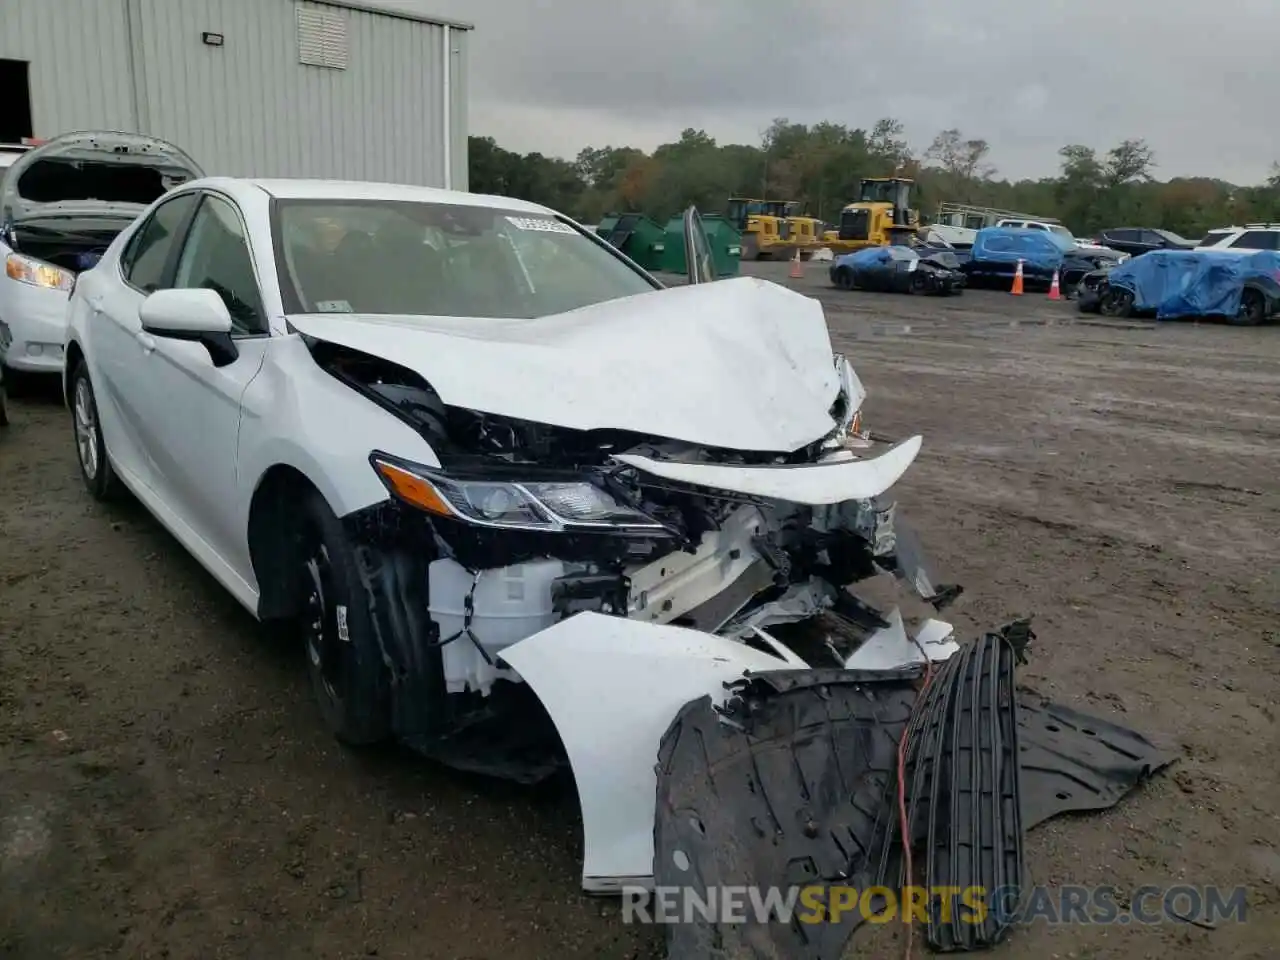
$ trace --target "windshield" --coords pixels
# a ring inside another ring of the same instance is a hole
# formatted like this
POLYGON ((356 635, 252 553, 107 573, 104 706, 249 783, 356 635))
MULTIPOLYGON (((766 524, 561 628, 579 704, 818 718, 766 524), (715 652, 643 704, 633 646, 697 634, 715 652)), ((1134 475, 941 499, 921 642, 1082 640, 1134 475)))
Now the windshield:
POLYGON ((1154 232, 1161 236, 1168 241, 1177 244, 1189 244, 1193 242, 1182 236, 1171 231, 1165 230, 1155 230, 1154 232))
POLYGON ((861 184, 860 202, 877 202, 890 203, 894 202, 895 184, 890 181, 863 180, 861 184))
POLYGON ((530 319, 659 289, 658 285, 590 237, 551 215, 472 206, 404 201, 278 200, 272 229, 286 313, 350 313, 530 319))
POLYGON ((1059 224, 1051 224, 1047 226, 1049 230, 1066 240, 1071 242, 1073 246, 1077 243, 1073 234, 1066 227, 1059 224))

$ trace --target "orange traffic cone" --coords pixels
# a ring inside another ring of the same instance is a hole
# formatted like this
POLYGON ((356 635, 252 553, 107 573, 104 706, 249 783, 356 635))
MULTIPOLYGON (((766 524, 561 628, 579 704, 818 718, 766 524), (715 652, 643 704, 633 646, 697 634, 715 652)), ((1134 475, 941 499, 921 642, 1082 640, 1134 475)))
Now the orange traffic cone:
POLYGON ((1055 268, 1048 296, 1048 299, 1056 301, 1062 299, 1060 284, 1059 270, 1055 268))
POLYGON ((796 249, 789 275, 793 279, 798 279, 803 277, 803 271, 802 262, 799 249, 796 249))
POLYGON ((1023 267, 1024 261, 1019 259, 1017 263, 1011 291, 1011 295, 1023 295, 1024 289, 1024 271, 1023 267))

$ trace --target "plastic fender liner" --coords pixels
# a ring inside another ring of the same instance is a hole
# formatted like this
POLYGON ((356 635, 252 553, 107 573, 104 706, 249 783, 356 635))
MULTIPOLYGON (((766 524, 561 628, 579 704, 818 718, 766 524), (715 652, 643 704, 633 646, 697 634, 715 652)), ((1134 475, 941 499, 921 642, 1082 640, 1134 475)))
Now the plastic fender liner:
POLYGON ((375 632, 391 677, 392 727, 398 737, 432 736, 443 732, 450 722, 440 650, 435 627, 427 610, 427 566, 435 552, 430 541, 408 521, 397 504, 389 500, 347 515, 342 523, 355 545, 357 561, 366 590, 375 632))
POLYGON ((862 915, 848 903, 837 917, 812 922, 814 902, 838 904, 829 891, 833 884, 862 890, 874 884, 868 856, 875 835, 887 833, 885 795, 895 777, 898 741, 917 697, 910 680, 918 668, 889 674, 833 669, 771 672, 735 684, 735 695, 719 713, 706 697, 687 703, 664 734, 659 752, 654 867, 656 885, 679 888, 697 900, 688 921, 665 925, 669 960, 765 957, 838 958, 862 915), (755 887, 763 898, 774 887, 783 895, 811 887, 804 900, 796 899, 790 921, 757 922, 754 903, 746 903, 746 923, 726 923, 699 914, 697 902, 723 905, 722 889, 741 885, 755 887))
POLYGON ((958 653, 934 682, 938 695, 929 703, 926 734, 915 766, 932 765, 928 796, 926 852, 923 875, 911 878, 918 883, 926 880, 930 887, 983 888, 986 896, 999 895, 999 903, 988 902, 980 922, 958 897, 950 904, 934 897, 929 904, 926 936, 931 947, 940 952, 978 949, 999 943, 1011 928, 1021 896, 1024 872, 1023 831, 1021 822, 1017 706, 1014 682, 1015 651, 1012 643, 1001 634, 988 634, 958 653))
POLYGON ((1019 720, 1022 778, 1022 818, 1026 830, 1062 813, 1107 809, 1141 783, 1173 762, 1177 758, 1153 745, 1143 735, 1110 722, 1049 701, 1032 691, 1020 690, 1019 720))

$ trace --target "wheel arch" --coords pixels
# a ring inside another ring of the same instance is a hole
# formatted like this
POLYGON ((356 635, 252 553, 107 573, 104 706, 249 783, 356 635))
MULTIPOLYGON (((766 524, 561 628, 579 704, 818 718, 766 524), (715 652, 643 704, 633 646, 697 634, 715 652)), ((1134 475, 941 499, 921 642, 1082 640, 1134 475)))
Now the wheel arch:
POLYGON ((264 620, 286 619, 298 611, 296 573, 297 565, 291 562, 297 546, 295 517, 306 497, 319 489, 302 471, 289 464, 277 463, 268 468, 259 479, 250 501, 247 526, 247 542, 250 559, 259 590, 258 617, 264 620))
POLYGON ((72 338, 67 344, 62 375, 62 389, 64 404, 69 410, 71 404, 70 393, 71 379, 75 372, 76 368, 85 362, 85 353, 78 340, 72 338))

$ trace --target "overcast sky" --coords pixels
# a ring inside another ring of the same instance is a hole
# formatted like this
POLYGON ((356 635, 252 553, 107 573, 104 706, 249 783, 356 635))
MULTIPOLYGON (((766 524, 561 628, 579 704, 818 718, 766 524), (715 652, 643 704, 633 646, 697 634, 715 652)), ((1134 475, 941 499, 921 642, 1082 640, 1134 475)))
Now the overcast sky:
POLYGON ((1055 174, 1059 146, 1073 141, 1104 150, 1127 137, 1144 137, 1156 151, 1158 176, 1212 175, 1243 184, 1261 182, 1280 153, 1276 91, 1280 89, 1280 0, 967 0, 630 0, 383 0, 471 23, 471 133, 492 136, 509 149, 572 157, 584 146, 630 145, 651 149, 688 127, 703 128, 719 141, 756 143, 773 117, 870 127, 882 115, 899 118, 918 152, 946 126, 989 141, 998 175, 1017 179, 1055 174))

